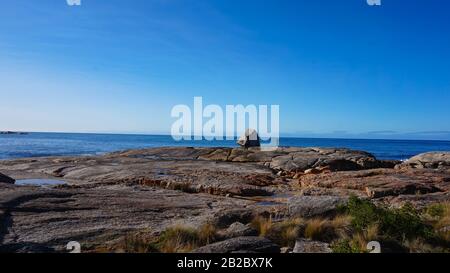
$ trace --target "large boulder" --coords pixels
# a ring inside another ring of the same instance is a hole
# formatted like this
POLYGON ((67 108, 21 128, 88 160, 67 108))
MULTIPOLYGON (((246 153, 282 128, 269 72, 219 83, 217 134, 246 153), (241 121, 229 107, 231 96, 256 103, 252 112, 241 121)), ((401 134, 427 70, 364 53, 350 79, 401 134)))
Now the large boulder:
POLYGON ((15 182, 15 180, 10 177, 5 175, 1 173, 0 174, 0 183, 14 184, 15 182))
POLYGON ((328 243, 321 242, 317 241, 313 241, 306 239, 298 239, 296 242, 295 247, 294 245, 293 253, 331 253, 332 251, 328 243))
POLYGON ((260 139, 258 134, 256 130, 252 129, 247 129, 243 135, 238 139, 237 144, 238 144, 243 147, 247 148, 252 147, 260 147, 260 139))
POLYGON ((280 247, 269 240, 265 238, 253 236, 249 236, 245 237, 238 237, 215 243, 201 247, 193 251, 193 253, 242 253, 246 252, 259 253, 280 253, 280 247))
POLYGON ((344 204, 348 201, 346 198, 338 196, 296 196, 291 198, 290 198, 288 202, 289 214, 294 217, 311 217, 326 214, 336 209, 337 206, 344 204))
POLYGON ((420 169, 428 168, 429 169, 437 169, 446 168, 450 167, 450 152, 430 152, 428 153, 424 153, 413 157, 405 162, 399 166, 400 168, 405 167, 415 168, 420 169))

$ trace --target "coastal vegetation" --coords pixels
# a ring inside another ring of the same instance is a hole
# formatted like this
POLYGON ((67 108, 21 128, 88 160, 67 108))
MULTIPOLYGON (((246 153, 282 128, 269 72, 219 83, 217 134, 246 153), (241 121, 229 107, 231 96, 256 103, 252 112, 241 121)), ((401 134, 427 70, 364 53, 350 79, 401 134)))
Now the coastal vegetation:
MULTIPOLYGON (((327 243, 334 253, 368 253, 367 245, 370 241, 379 241, 383 252, 448 252, 450 248, 449 230, 442 230, 449 226, 450 212, 450 203, 434 204, 422 210, 417 210, 407 203, 402 208, 389 208, 376 205, 370 201, 351 196, 347 204, 339 207, 331 217, 289 218, 275 221, 272 217, 257 216, 252 219, 248 226, 255 229, 260 237, 266 238, 280 246, 289 249, 293 248, 297 240, 302 238, 327 243)), ((220 240, 219 228, 211 223, 207 223, 197 228, 181 225, 176 225, 166 229, 158 235, 151 236, 145 232, 131 234, 122 239, 118 245, 114 246, 114 250, 134 253, 138 252, 185 253, 220 240)))

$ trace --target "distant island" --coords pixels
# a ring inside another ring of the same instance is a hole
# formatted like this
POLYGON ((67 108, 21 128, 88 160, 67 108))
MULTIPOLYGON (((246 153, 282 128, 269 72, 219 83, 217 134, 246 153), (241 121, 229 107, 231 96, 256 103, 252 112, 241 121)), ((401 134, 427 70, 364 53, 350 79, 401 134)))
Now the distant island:
POLYGON ((7 131, 0 131, 0 135, 14 135, 16 134, 20 135, 24 135, 28 134, 27 132, 23 132, 7 131))

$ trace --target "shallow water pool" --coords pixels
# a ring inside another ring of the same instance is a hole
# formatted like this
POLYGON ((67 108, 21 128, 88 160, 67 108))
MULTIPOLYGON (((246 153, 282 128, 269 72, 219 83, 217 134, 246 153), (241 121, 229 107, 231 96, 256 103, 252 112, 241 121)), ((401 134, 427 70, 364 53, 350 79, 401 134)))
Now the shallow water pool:
POLYGON ((24 186, 51 186, 62 185, 66 184, 66 182, 61 180, 49 179, 25 179, 21 180, 16 180, 15 185, 24 186))

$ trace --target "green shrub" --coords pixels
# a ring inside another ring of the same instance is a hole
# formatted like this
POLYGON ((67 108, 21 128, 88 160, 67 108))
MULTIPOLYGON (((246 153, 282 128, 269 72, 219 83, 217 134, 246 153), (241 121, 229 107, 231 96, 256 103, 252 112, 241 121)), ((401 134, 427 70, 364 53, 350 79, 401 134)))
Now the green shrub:
POLYGON ((351 196, 347 205, 347 206, 343 208, 352 218, 351 223, 353 228, 357 231, 362 231, 371 225, 379 223, 382 214, 382 211, 369 201, 360 199, 354 196, 351 196))
POLYGON ((443 204, 433 204, 427 208, 427 212, 430 216, 434 217, 439 218, 443 217, 445 212, 445 208, 443 204))
POLYGON ((340 240, 335 242, 330 246, 334 254, 335 253, 361 253, 360 249, 353 245, 351 240, 347 239, 342 239, 340 240))
POLYGON ((399 209, 390 209, 376 206, 368 200, 362 200, 354 196, 349 199, 348 204, 340 209, 347 212, 352 218, 351 224, 355 230, 360 232, 365 230, 372 225, 378 225, 379 229, 381 235, 401 241, 420 237, 427 239, 433 237, 433 233, 431 227, 425 224, 418 213, 409 203, 399 209))
POLYGON ((424 238, 428 239, 432 237, 432 229, 423 222, 419 214, 409 203, 399 209, 385 210, 382 216, 381 228, 383 233, 398 240, 402 240, 418 238, 424 238))

